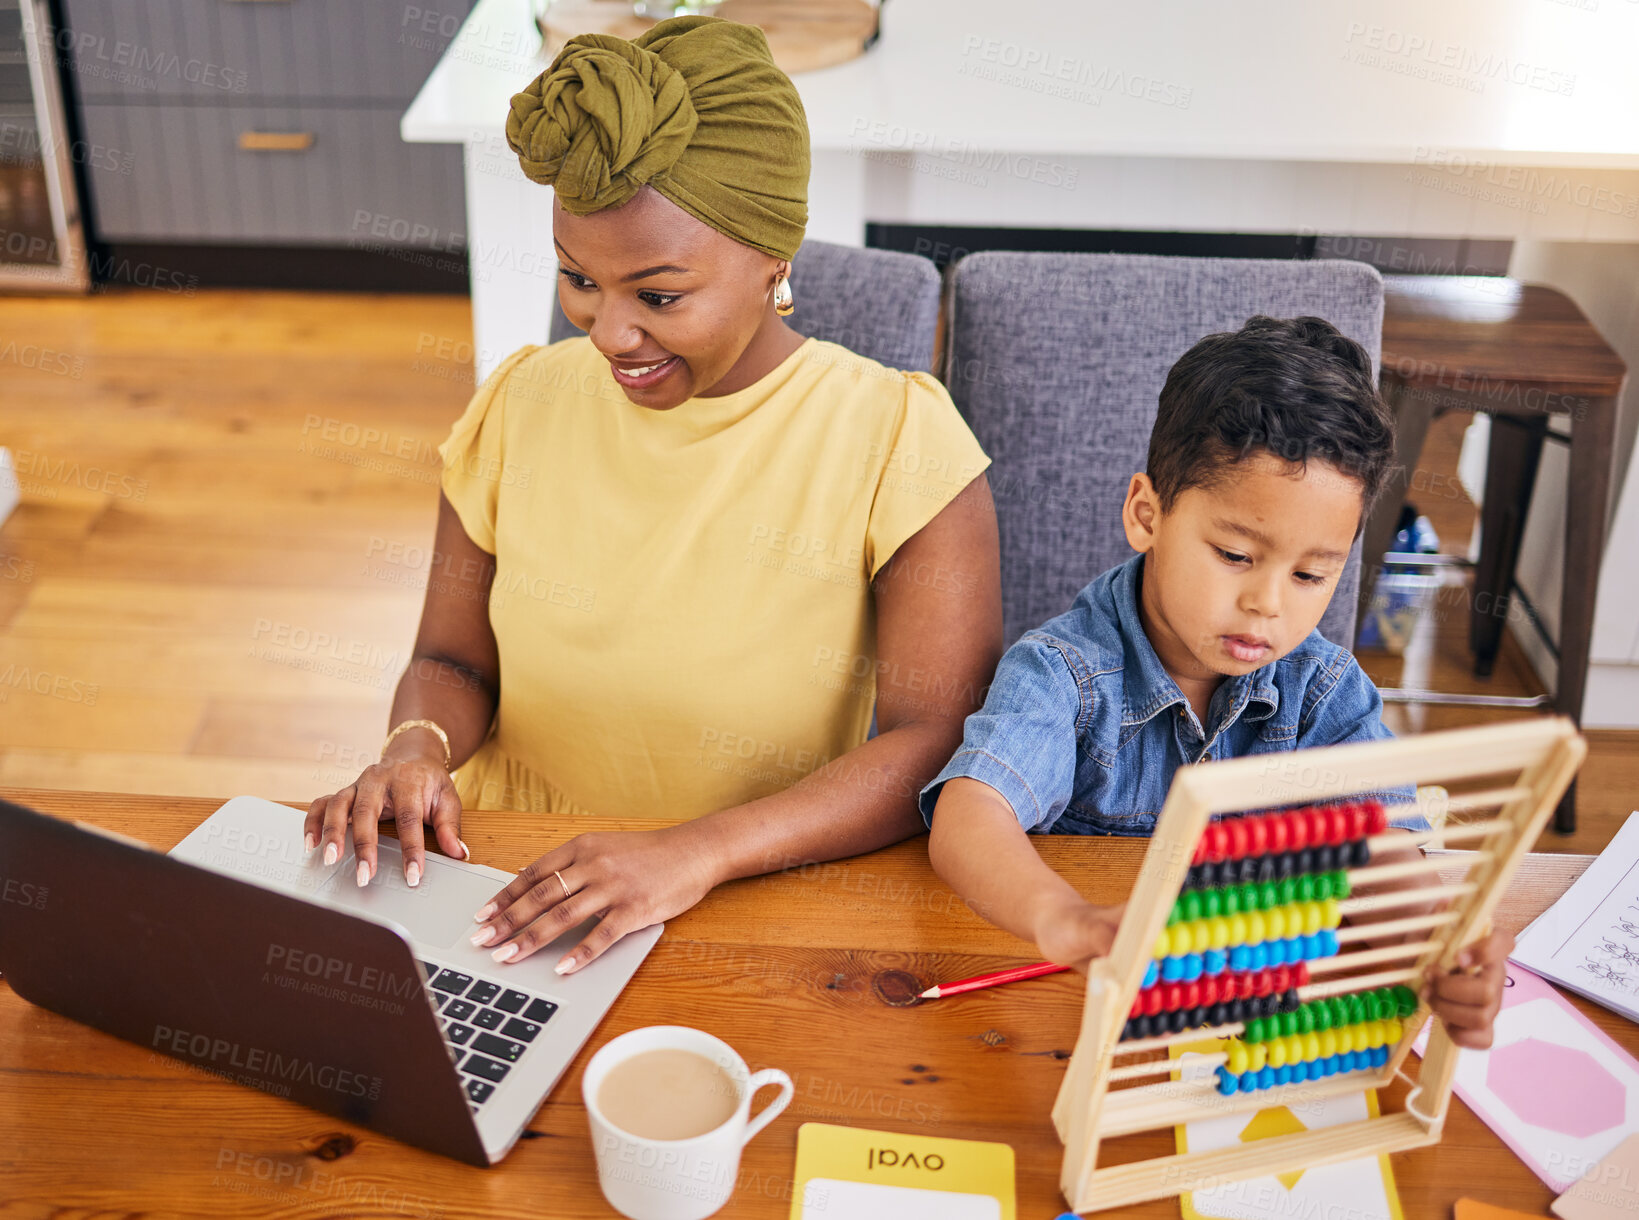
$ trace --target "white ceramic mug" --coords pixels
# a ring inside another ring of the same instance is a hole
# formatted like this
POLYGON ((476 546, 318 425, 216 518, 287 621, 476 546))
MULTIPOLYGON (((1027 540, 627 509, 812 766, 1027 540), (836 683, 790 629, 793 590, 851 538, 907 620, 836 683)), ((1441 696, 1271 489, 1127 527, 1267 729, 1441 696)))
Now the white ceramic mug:
POLYGON ((742 1147, 785 1109, 795 1092, 790 1077, 779 1069, 764 1069, 752 1075, 742 1057, 723 1041, 700 1030, 681 1026, 650 1026, 615 1037, 593 1056, 583 1074, 582 1091, 590 1126, 601 1188, 610 1205, 632 1220, 702 1220, 721 1209, 734 1192, 742 1147), (729 1077, 739 1096, 734 1114, 717 1128, 693 1138, 668 1140, 639 1137, 611 1124, 598 1106, 598 1093, 611 1068, 637 1054, 664 1049, 693 1052, 713 1063, 729 1077), (752 1097, 764 1085, 777 1085, 781 1094, 753 1118, 749 1117, 752 1097))

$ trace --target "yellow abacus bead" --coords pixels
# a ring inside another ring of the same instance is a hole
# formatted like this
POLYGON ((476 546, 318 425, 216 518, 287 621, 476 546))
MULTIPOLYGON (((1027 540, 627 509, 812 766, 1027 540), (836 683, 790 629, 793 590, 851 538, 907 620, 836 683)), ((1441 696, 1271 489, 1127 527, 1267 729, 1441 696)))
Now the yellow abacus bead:
POLYGON ((1229 918, 1229 946, 1236 946, 1249 943, 1249 934, 1247 916, 1239 912, 1229 918))
POLYGON ((1215 949, 1224 949, 1230 944, 1230 921, 1226 918, 1221 916, 1213 918, 1209 922, 1210 939, 1208 947, 1215 949))
POLYGON ((1303 904, 1303 930, 1306 935, 1312 935, 1319 931, 1323 924, 1323 911, 1319 902, 1312 901, 1303 904))
POLYGON ((1164 929, 1159 934, 1153 948, 1152 957, 1159 959, 1168 956, 1170 952, 1170 939, 1168 930, 1164 929))
POLYGON ((1260 1042, 1250 1045, 1250 1062, 1248 1070, 1259 1071, 1267 1065, 1269 1043, 1260 1042))
POLYGON ((1350 1053, 1360 1046, 1357 1037, 1358 1026, 1345 1026, 1338 1030, 1338 1042, 1337 1053, 1342 1054, 1350 1053))
POLYGON ((1333 1029, 1328 1029, 1318 1034, 1318 1038, 1321 1057, 1329 1057, 1339 1053, 1337 1031, 1333 1029))
POLYGON ((1241 943, 1256 944, 1267 939, 1267 921, 1265 912, 1252 912, 1246 915, 1247 934, 1246 939, 1241 943))
POLYGON ((1385 1024, 1380 1020, 1373 1020, 1368 1027, 1368 1045, 1373 1049, 1381 1047, 1387 1042, 1387 1032, 1385 1024))
POLYGON ((1265 924, 1268 940, 1282 939, 1286 936, 1287 914, 1285 908, 1279 907, 1273 907, 1265 913, 1265 924))
POLYGON ((1404 1036, 1404 1024, 1397 1018, 1389 1018, 1384 1021, 1386 1033, 1386 1045, 1397 1046, 1404 1036))
POLYGON ((1338 900, 1330 897, 1321 902, 1322 912, 1322 926, 1331 929, 1335 929, 1340 925, 1342 917, 1338 900))
POLYGON ((1169 944, 1168 956, 1183 956, 1191 952, 1193 937, 1190 924, 1186 922, 1180 922, 1168 930, 1169 944))
POLYGON ((1228 1048, 1228 1070, 1237 1075, 1244 1073, 1249 1070, 1251 1055, 1249 1048, 1244 1042, 1235 1041, 1228 1048))
POLYGON ((1320 1058, 1322 1054, 1320 1047, 1320 1037, 1312 1032, 1302 1036, 1304 1058, 1311 1061, 1320 1058))
POLYGON ((1192 936, 1191 952, 1198 954, 1205 952, 1211 945, 1211 923, 1207 920, 1198 920, 1191 923, 1192 936))
POLYGON ((1294 1034, 1286 1038, 1289 1062, 1296 1063, 1306 1059, 1304 1035, 1294 1034))
POLYGON ((1287 1050, 1284 1038, 1271 1039, 1267 1044, 1267 1062, 1269 1067, 1277 1069, 1283 1066, 1288 1062, 1287 1050))

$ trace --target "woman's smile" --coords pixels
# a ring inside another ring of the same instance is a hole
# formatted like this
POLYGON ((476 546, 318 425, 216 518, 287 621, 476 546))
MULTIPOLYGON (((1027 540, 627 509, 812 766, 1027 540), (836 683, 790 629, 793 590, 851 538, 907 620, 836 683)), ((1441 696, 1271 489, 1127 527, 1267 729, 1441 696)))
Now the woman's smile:
POLYGON ((682 357, 672 356, 664 359, 641 364, 620 364, 611 359, 609 363, 615 380, 625 388, 639 390, 648 389, 660 383, 682 365, 682 357))

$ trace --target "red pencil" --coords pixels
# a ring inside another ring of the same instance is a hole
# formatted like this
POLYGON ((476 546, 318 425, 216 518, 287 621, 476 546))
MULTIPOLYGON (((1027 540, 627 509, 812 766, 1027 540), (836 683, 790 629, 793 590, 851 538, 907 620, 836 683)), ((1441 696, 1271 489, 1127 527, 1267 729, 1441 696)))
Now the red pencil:
POLYGON ((1047 962, 1010 969, 953 982, 937 985, 920 993, 920 998, 937 998, 982 989, 1068 970, 1070 967, 1047 962))

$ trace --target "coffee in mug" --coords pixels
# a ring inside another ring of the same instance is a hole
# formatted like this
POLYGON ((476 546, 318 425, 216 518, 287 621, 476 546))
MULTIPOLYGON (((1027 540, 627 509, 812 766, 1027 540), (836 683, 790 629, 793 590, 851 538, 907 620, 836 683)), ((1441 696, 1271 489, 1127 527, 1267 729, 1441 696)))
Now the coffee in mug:
POLYGON ((596 1095, 601 1113, 612 1125, 641 1138, 663 1140, 687 1139, 706 1134, 731 1119, 737 1107, 740 1094, 732 1078, 708 1058, 688 1050, 661 1048, 639 1053, 609 1069, 596 1095))

